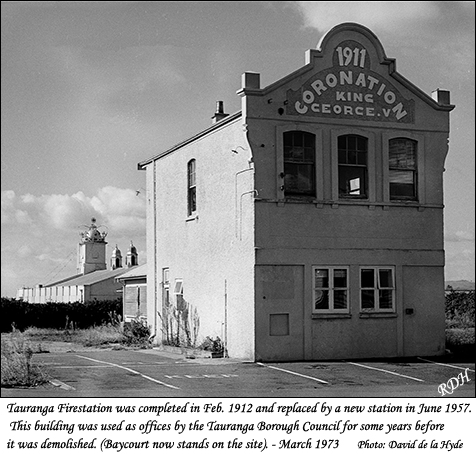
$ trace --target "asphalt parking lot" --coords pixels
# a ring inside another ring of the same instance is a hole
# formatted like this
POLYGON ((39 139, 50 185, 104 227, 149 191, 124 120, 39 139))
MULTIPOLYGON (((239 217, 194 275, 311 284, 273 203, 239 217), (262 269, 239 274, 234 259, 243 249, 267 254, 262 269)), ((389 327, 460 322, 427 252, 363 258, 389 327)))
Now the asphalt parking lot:
POLYGON ((136 351, 127 350, 89 351, 36 354, 33 361, 43 364, 51 378, 50 383, 31 389, 1 389, 1 397, 234 397, 441 397, 440 386, 460 376, 459 384, 448 397, 475 397, 475 363, 454 362, 447 358, 415 358, 400 360, 366 360, 293 362, 289 363, 249 363, 228 359, 214 359, 208 358, 188 359, 181 355, 152 349, 136 351))

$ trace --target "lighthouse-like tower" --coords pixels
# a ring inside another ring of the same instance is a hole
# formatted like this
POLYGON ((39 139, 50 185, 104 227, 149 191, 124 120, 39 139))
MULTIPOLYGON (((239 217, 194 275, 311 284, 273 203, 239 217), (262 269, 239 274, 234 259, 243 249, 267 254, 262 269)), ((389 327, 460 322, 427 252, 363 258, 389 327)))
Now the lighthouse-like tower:
POLYGON ((118 268, 122 268, 122 254, 117 245, 116 243, 116 246, 113 251, 111 258, 110 265, 111 263, 111 269, 113 270, 118 268))
POLYGON ((91 224, 85 232, 80 232, 81 238, 79 245, 78 262, 78 274, 86 274, 98 270, 104 270, 107 268, 106 261, 106 240, 107 232, 100 232, 95 224, 97 220, 93 217, 91 220, 91 224))
POLYGON ((133 244, 131 240, 130 246, 127 253, 126 260, 126 265, 128 268, 139 265, 138 264, 138 255, 136 247, 133 244))

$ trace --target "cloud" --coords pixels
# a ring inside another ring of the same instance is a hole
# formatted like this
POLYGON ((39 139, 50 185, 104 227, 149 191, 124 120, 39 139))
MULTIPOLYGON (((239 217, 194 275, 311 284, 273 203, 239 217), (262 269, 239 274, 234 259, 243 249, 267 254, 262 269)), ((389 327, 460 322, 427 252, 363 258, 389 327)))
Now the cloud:
POLYGON ((429 18, 437 17, 439 10, 438 6, 432 2, 313 2, 299 1, 295 3, 302 14, 305 21, 305 25, 315 28, 322 32, 325 32, 337 24, 344 22, 356 22, 376 30, 400 30, 403 25, 406 28, 422 19, 422 17, 429 18))
POLYGON ((13 191, 7 190, 1 192, 2 246, 2 296, 14 296, 16 289, 24 285, 31 287, 38 283, 46 283, 76 274, 77 245, 79 240, 79 233, 87 228, 94 216, 98 223, 108 231, 108 244, 118 244, 124 255, 132 239, 139 252, 139 264, 146 262, 145 244, 145 231, 146 219, 145 198, 134 190, 107 186, 99 189, 92 197, 80 191, 74 194, 18 195, 13 191))
POLYGON ((33 224, 38 227, 42 226, 48 229, 52 228, 59 231, 69 231, 87 223, 92 217, 96 217, 101 224, 109 225, 122 233, 132 232, 137 229, 141 230, 145 228, 145 201, 143 197, 138 197, 135 190, 108 186, 99 189, 96 195, 89 197, 80 191, 72 195, 64 194, 53 194, 36 196, 31 194, 17 196, 14 191, 2 191, 2 224, 8 225, 33 224))
POLYGON ((395 31, 401 31, 402 27, 409 28, 424 18, 428 20, 437 17, 439 10, 438 6, 433 2, 309 2, 301 1, 296 3, 302 14, 306 25, 317 29, 324 32, 336 25, 343 22, 356 22, 376 30, 395 31))
POLYGON ((446 279, 451 280, 466 280, 475 281, 475 253, 474 248, 467 248, 467 243, 450 243, 445 246, 445 258, 446 262, 445 269, 446 279))

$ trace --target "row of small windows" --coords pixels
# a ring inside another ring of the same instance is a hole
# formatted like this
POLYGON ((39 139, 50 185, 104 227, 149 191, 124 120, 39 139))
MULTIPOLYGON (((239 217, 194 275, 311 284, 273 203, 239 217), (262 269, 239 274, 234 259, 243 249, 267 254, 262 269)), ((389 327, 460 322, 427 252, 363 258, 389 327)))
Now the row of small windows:
MULTIPOLYGON (((316 190, 316 138, 314 134, 302 131, 290 131, 284 133, 284 195, 289 196, 315 196, 316 190)), ((340 198, 347 198, 366 199, 368 195, 368 139, 358 135, 343 135, 338 137, 338 185, 340 198)), ((417 200, 417 195, 417 142, 407 138, 397 138, 389 140, 389 191, 391 200, 417 200)), ((196 192, 196 162, 193 158, 187 165, 187 211, 188 217, 194 215, 197 209, 196 192)))
MULTIPOLYGON (((313 267, 314 304, 313 311, 315 313, 338 312, 349 313, 349 267, 313 267)), ((394 312, 395 308, 395 280, 393 267, 362 267, 360 270, 360 303, 361 311, 366 312, 394 312)))
MULTIPOLYGON (((316 164, 315 135, 311 133, 302 131, 290 131, 284 133, 284 194, 291 196, 315 196, 316 186, 316 164)), ((358 135, 343 135, 338 137, 338 178, 339 198, 360 198, 364 199, 368 197, 368 139, 358 135)), ((389 191, 391 200, 417 200, 417 168, 416 164, 417 142, 407 138, 398 138, 389 140, 389 191)))

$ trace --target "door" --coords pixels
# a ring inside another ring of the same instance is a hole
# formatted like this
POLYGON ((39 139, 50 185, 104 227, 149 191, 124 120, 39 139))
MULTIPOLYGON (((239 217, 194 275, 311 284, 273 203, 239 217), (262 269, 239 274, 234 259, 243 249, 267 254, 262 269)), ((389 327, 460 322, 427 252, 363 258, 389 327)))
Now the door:
POLYGON ((255 287, 256 291, 255 298, 255 327, 256 331, 255 340, 256 360, 261 361, 288 361, 304 359, 303 288, 303 266, 289 265, 260 265, 255 267, 255 287))

